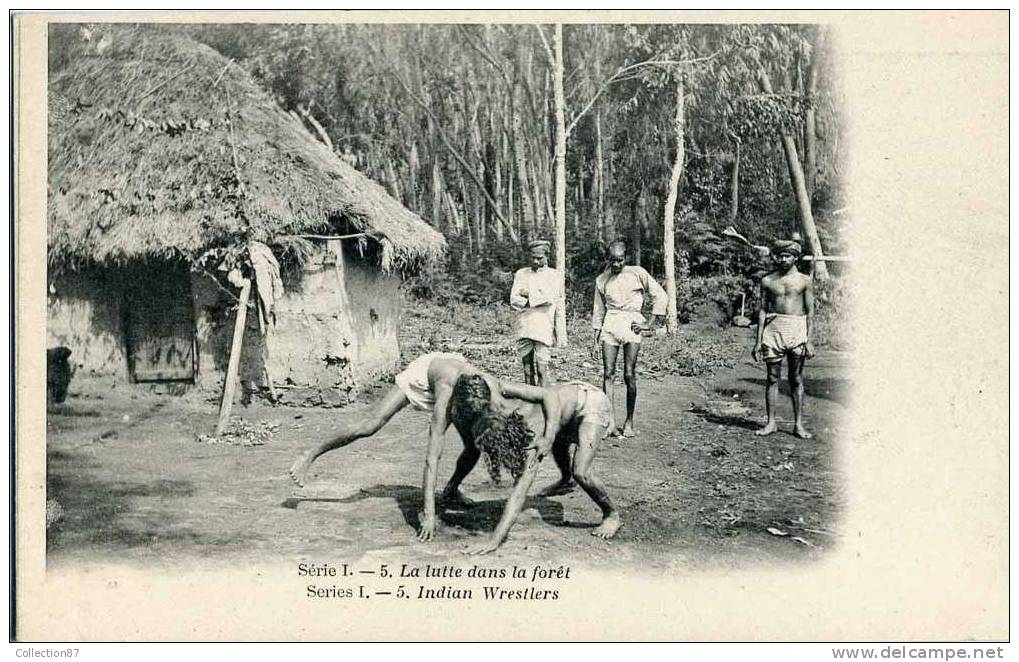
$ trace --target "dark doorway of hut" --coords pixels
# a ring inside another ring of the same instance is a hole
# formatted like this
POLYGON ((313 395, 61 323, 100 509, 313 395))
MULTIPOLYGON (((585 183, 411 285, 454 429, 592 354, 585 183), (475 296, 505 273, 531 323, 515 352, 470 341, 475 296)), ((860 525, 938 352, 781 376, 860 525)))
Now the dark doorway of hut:
POLYGON ((133 382, 157 382, 194 383, 196 370, 195 328, 190 276, 186 265, 176 262, 148 262, 130 267, 124 290, 124 329, 130 375, 133 382))

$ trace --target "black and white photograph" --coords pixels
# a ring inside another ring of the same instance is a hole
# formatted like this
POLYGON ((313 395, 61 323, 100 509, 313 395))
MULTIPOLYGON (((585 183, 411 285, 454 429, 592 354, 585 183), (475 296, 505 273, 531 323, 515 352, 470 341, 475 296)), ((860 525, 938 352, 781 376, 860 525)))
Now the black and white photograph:
MULTIPOLYGON (((772 610, 785 582, 813 613, 824 613, 835 583, 810 590, 812 572, 832 576, 873 539, 853 515, 859 492, 909 521, 913 485, 862 472, 856 455, 886 448, 874 399, 893 409, 882 379, 908 380, 916 366, 869 359, 906 339, 879 327, 883 311, 870 293, 878 277, 915 311, 927 294, 906 288, 894 273, 936 241, 890 224, 877 233, 854 136, 868 132, 867 87, 846 80, 856 46, 837 23, 872 17, 698 15, 695 20, 586 14, 572 20, 455 14, 436 20, 363 20, 264 14, 256 21, 203 12, 153 17, 99 13, 81 16, 50 14, 37 25, 41 78, 38 207, 46 258, 34 268, 35 323, 18 327, 45 363, 45 407, 36 401, 42 434, 17 438, 19 463, 29 444, 36 472, 18 475, 40 509, 17 511, 41 559, 30 577, 87 593, 123 568, 130 573, 90 599, 174 612, 210 576, 230 572, 235 611, 251 601, 235 573, 266 567, 287 614, 200 628, 153 616, 95 618, 44 599, 17 634, 40 639, 303 640, 749 640, 1008 639, 997 602, 983 621, 962 618, 941 636, 918 614, 915 628, 883 629, 866 619, 780 631, 754 622, 750 609, 772 610), (710 616, 653 619, 645 628, 577 626, 574 635, 530 627, 520 615, 491 631, 449 632, 427 623, 396 625, 418 613, 526 611, 582 602, 641 603, 641 589, 614 595, 597 589, 602 575, 664 587, 679 580, 712 597, 710 616), (325 622, 343 612, 341 630, 284 625, 304 610, 325 622), (381 607, 393 625, 359 627, 359 613, 381 607), (139 577, 181 582, 160 599, 139 577), (715 593, 711 583, 765 575, 758 597, 751 579, 715 593), (116 596, 134 586, 141 602, 116 596)), ((999 336, 958 338, 959 346, 926 347, 930 361, 949 371, 971 348, 990 360, 1007 352, 1007 282, 999 336)), ((1004 451, 1005 463, 983 486, 1003 503, 977 517, 1007 525, 1007 415, 971 465, 1004 451)), ((981 565, 993 585, 1007 569, 1007 538, 986 538, 982 553, 1004 565, 981 565)), ((904 391, 901 416, 923 418, 927 403, 908 408, 921 385, 904 391)), ((1008 241, 1007 209, 981 221, 1008 241)), ((1007 137, 1007 98, 986 107, 1007 137)), ((930 326, 945 323, 939 298, 923 311, 930 326)), ((895 437, 893 449, 938 443, 938 439, 895 437)), ((1007 381, 987 376, 994 399, 1007 393, 1007 381)), ((1007 12, 974 22, 1007 26, 1007 12)), ((906 185, 892 178, 880 196, 906 185)))

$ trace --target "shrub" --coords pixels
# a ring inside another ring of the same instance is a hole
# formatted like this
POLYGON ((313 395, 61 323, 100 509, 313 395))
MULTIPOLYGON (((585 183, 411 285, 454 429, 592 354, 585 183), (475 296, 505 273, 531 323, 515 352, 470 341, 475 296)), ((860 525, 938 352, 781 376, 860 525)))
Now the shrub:
POLYGON ((815 316, 812 334, 815 345, 838 350, 850 350, 853 336, 851 309, 851 293, 846 277, 832 277, 827 281, 815 281, 814 287, 815 299, 815 316))

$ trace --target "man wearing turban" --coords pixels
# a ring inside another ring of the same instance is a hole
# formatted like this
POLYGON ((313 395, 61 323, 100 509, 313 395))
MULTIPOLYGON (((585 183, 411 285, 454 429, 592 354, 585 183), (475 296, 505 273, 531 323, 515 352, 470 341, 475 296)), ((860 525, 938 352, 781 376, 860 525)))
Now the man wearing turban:
POLYGON ((562 298, 557 271, 547 266, 550 241, 536 240, 529 243, 529 266, 520 269, 515 273, 510 296, 510 307, 518 313, 515 331, 518 353, 524 368, 524 381, 530 385, 544 386, 551 380, 548 366, 551 355, 550 347, 556 342, 557 316, 563 315, 560 304, 562 298))
POLYGON ((814 355, 810 334, 814 311, 812 280, 810 276, 800 273, 796 266, 802 252, 801 244, 792 240, 778 240, 771 247, 771 254, 776 268, 762 278, 760 288, 757 337, 752 353, 754 360, 762 359, 767 365, 767 381, 765 397, 767 421, 764 427, 754 434, 765 437, 777 431, 775 404, 783 359, 787 361, 787 372, 794 415, 794 435, 806 439, 812 438, 801 420, 804 394, 802 375, 805 361, 814 355))

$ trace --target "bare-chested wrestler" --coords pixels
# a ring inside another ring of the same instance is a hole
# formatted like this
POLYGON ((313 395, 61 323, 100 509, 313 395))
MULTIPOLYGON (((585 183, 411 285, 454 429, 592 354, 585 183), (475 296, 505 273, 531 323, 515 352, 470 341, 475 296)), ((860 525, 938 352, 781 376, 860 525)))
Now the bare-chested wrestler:
MULTIPOLYGON (((452 476, 443 491, 442 503, 469 506, 474 503, 460 492, 459 486, 477 463, 483 449, 496 459, 505 459, 505 440, 510 439, 517 441, 518 452, 514 454, 520 466, 510 468, 518 479, 524 470, 524 452, 535 436, 517 410, 523 402, 543 402, 545 389, 498 380, 477 370, 458 354, 427 354, 413 361, 396 379, 396 385, 364 415, 343 423, 339 434, 300 456, 290 469, 290 476, 301 486, 312 462, 324 453, 347 445, 358 439, 373 435, 407 404, 432 412, 424 473, 424 504, 418 538, 425 542, 433 537, 437 524, 434 494, 444 435, 450 424, 456 426, 464 445, 452 476)), ((582 486, 589 484, 589 460, 581 453, 579 462, 574 458, 574 475, 582 486)), ((560 491, 569 489, 569 481, 563 466, 569 467, 569 454, 559 451, 556 457, 564 476, 560 491)), ((576 392, 572 399, 567 395, 565 401, 579 401, 581 386, 561 385, 560 390, 576 392)), ((574 407, 574 419, 583 411, 594 412, 598 410, 595 397, 588 406, 574 407)), ((613 513, 609 500, 605 495, 603 512, 613 513)), ((607 516, 609 523, 604 530, 610 536, 616 532, 607 516)), ((561 419, 562 410, 548 409, 548 415, 555 419, 557 410, 561 419)), ((604 495, 604 488, 595 482, 597 492, 604 495)), ((589 413, 588 417, 592 422, 596 415, 589 413)), ((594 388, 584 384, 583 390, 594 388)))
MULTIPOLYGON (((419 537, 422 541, 430 540, 436 527, 434 495, 438 461, 444 436, 450 422, 448 408, 453 385, 462 373, 477 373, 461 354, 429 353, 416 358, 395 379, 396 384, 365 413, 342 422, 337 435, 303 454, 295 461, 289 471, 290 475, 299 486, 303 486, 306 475, 312 463, 322 454, 345 446, 359 439, 374 435, 398 412, 409 404, 432 413, 429 429, 429 439, 424 478, 424 506, 419 537)), ((443 503, 469 506, 473 503, 460 492, 459 486, 478 461, 480 453, 470 440, 470 430, 458 430, 464 439, 464 448, 457 461, 456 468, 443 492, 443 503)))
POLYGON ((781 372, 782 359, 786 360, 794 417, 794 434, 807 440, 812 436, 805 428, 802 417, 804 391, 802 377, 805 361, 814 355, 810 334, 814 311, 812 278, 798 271, 796 264, 802 250, 798 242, 783 240, 774 243, 771 250, 776 269, 762 278, 756 342, 752 351, 753 360, 763 359, 767 367, 767 383, 765 395, 767 421, 764 427, 754 433, 760 436, 767 436, 777 431, 775 404, 781 372))
MULTIPOLYGON (((517 447, 519 466, 509 466, 517 482, 495 531, 487 541, 470 547, 467 553, 482 554, 492 552, 503 543, 523 506, 541 460, 551 450, 561 474, 561 480, 539 493, 543 495, 563 494, 571 490, 575 480, 602 511, 602 522, 590 533, 605 540, 615 535, 621 525, 621 520, 608 495, 604 485, 591 469, 600 443, 614 427, 613 413, 610 400, 599 388, 583 382, 571 382, 548 387, 542 387, 501 382, 502 397, 540 404, 545 421, 544 432, 525 447, 517 447), (569 450, 574 444, 577 448, 571 459, 569 450)), ((491 425, 494 397, 488 381, 482 375, 462 375, 455 384, 453 398, 459 417, 475 420, 475 442, 480 449, 490 454, 507 445, 491 437, 501 434, 497 413, 495 426, 491 425)))

